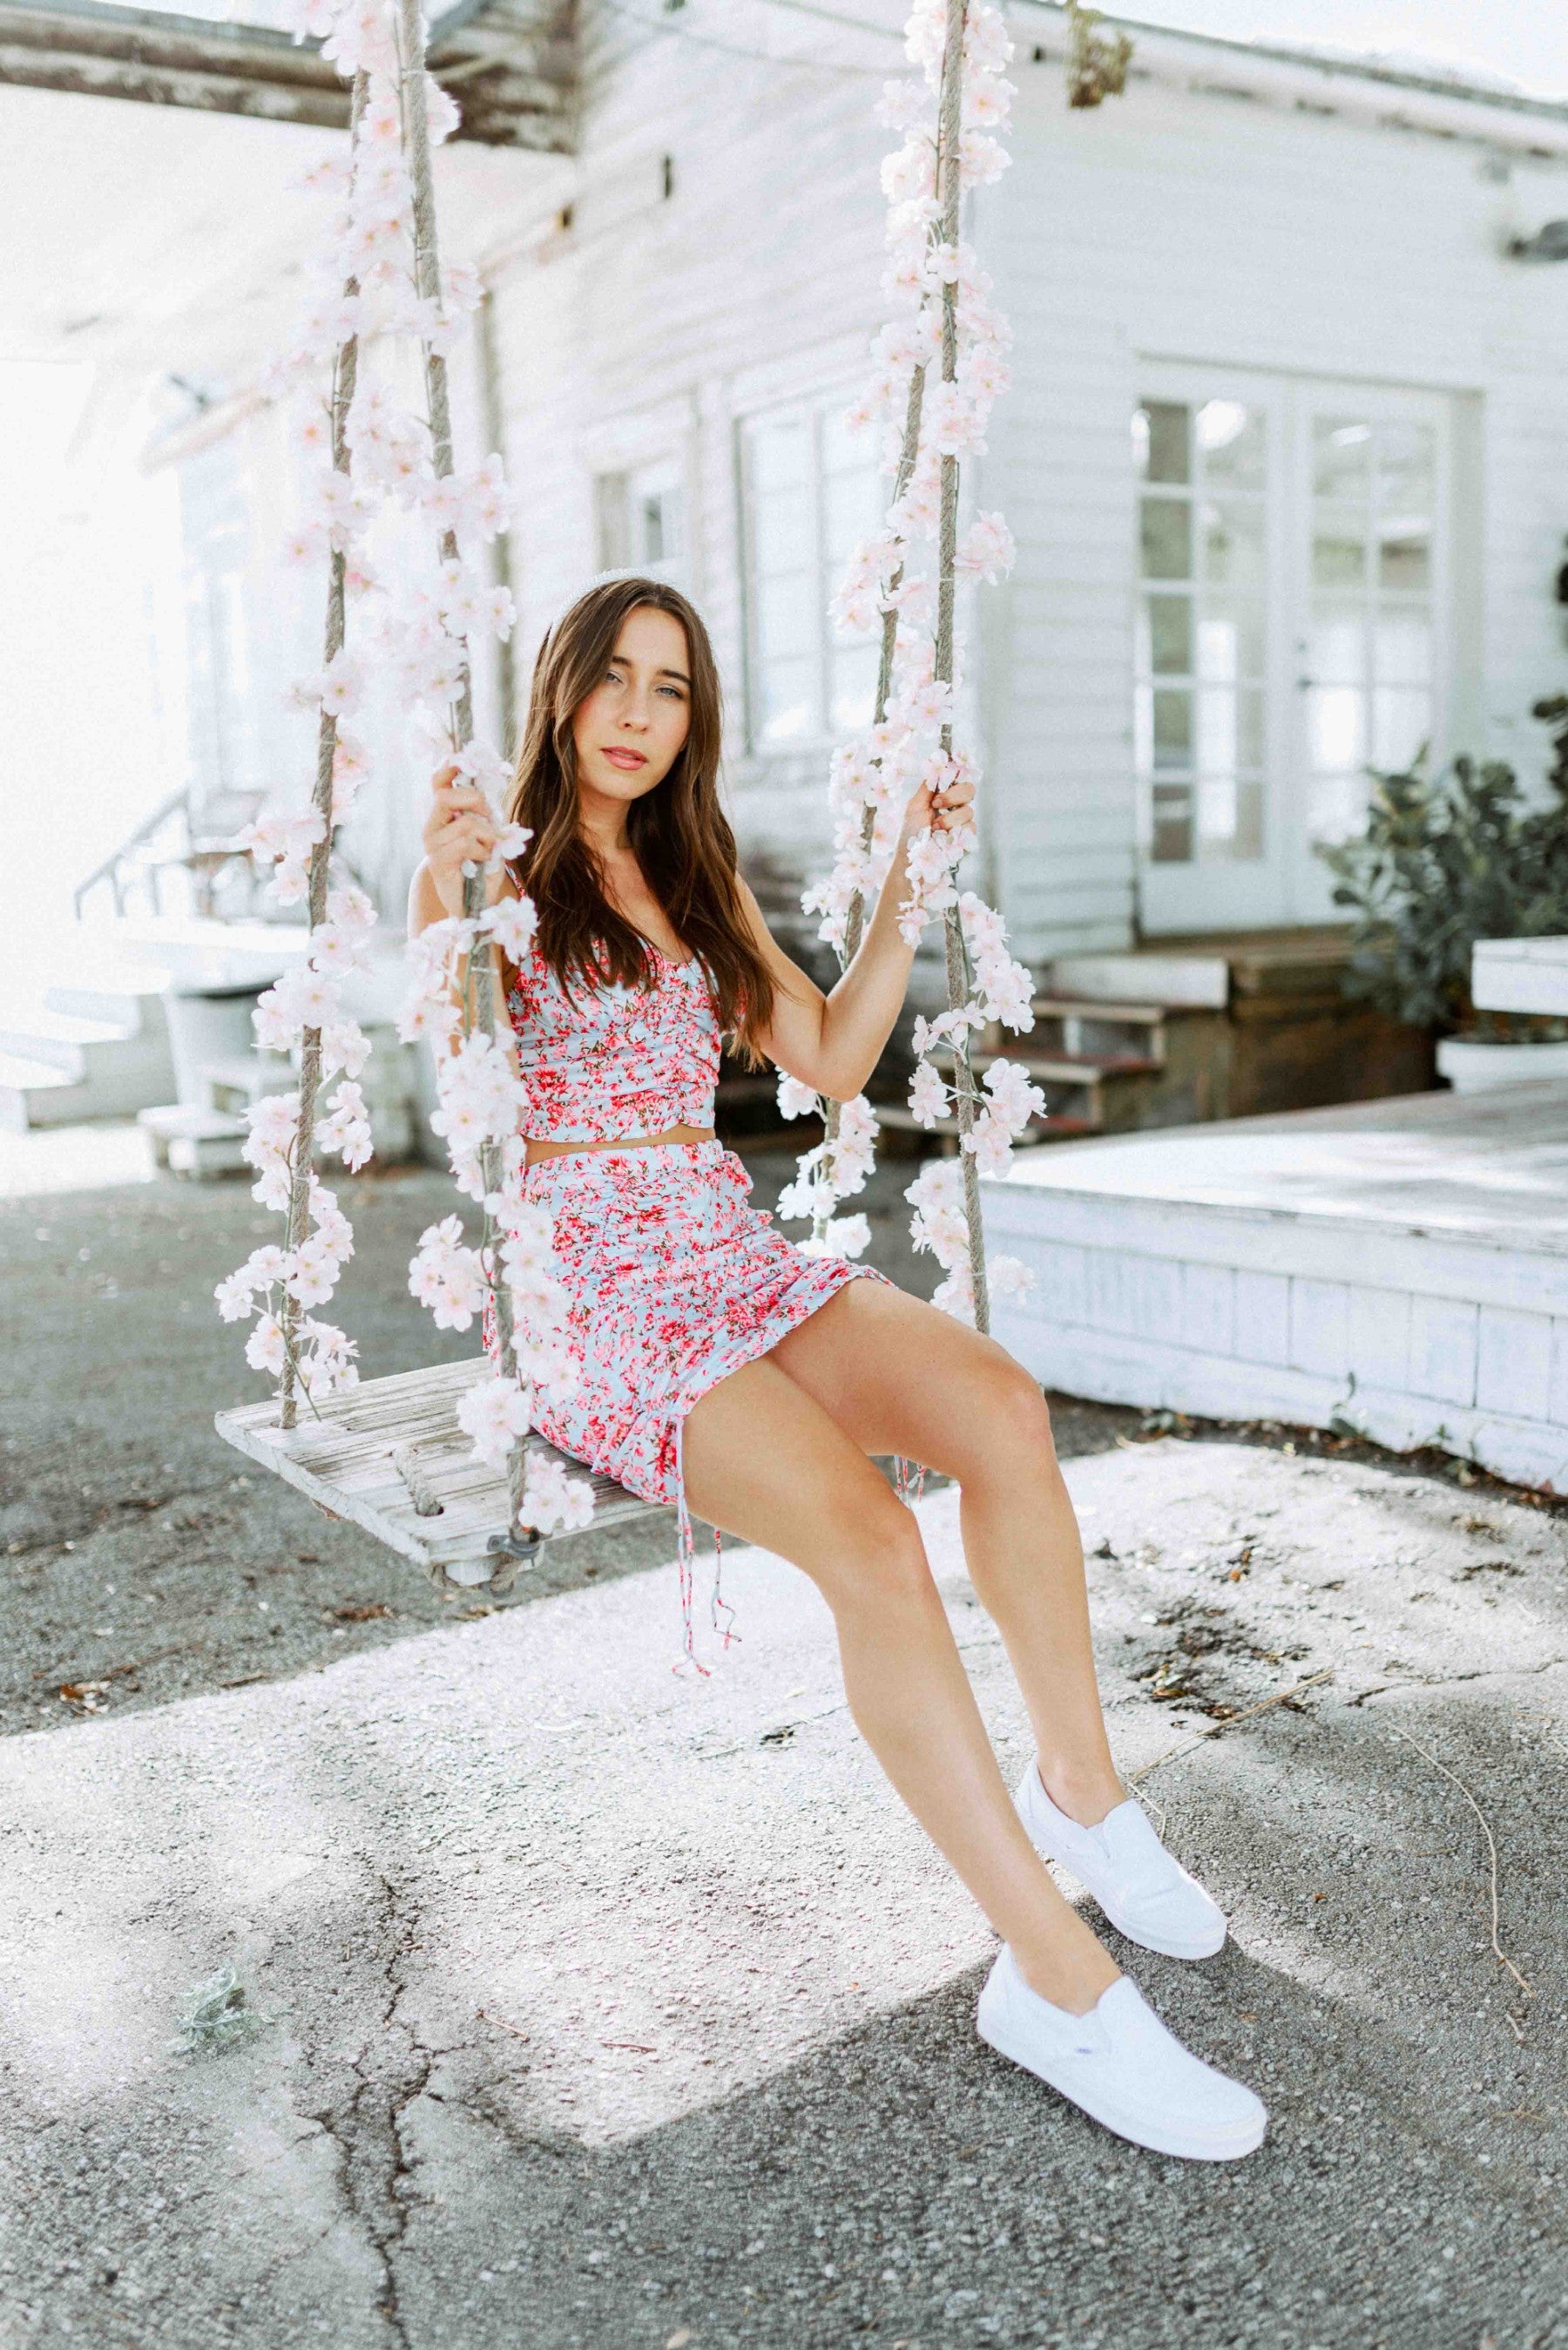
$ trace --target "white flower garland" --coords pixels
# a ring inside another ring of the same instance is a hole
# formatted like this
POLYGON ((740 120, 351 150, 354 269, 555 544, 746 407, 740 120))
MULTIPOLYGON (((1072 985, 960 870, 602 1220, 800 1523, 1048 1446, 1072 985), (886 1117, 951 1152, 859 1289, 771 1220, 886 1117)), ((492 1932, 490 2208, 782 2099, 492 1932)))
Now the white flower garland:
MULTIPOLYGON (((952 615, 955 581, 1001 579, 1013 561, 1013 539, 1000 514, 981 514, 957 537, 958 460, 982 452, 990 405, 1007 386, 1010 328, 987 299, 991 282, 956 233, 961 191, 997 179, 1009 160, 995 133, 1005 129, 1012 88, 1002 73, 1012 49, 999 10, 979 0, 918 0, 906 27, 906 52, 923 78, 888 84, 878 117, 904 137, 883 164, 889 260, 883 288, 895 314, 871 346, 877 372, 847 421, 883 432, 893 489, 881 534, 855 549, 831 613, 841 631, 882 630, 881 671, 872 726, 835 753, 829 776, 836 853, 832 870, 803 893, 803 909, 821 915, 818 932, 847 964, 858 945, 866 904, 888 877, 903 809, 917 788, 979 779, 974 760, 953 742, 962 663, 952 615)), ((1031 974, 1009 955, 1002 919, 955 879, 967 844, 961 837, 930 827, 911 842, 899 931, 912 944, 936 913, 948 922, 950 1009, 936 1020, 916 1019, 910 1110, 928 1128, 953 1104, 963 1132, 960 1159, 929 1165, 908 1191, 916 1247, 933 1251, 946 1274, 935 1302, 983 1327, 986 1299, 975 1295, 974 1266, 980 1255, 978 1194, 964 1159, 988 1173, 1006 1171, 1013 1142, 1045 1102, 1018 1065, 993 1062, 978 1094, 969 1066, 970 1033, 995 1021, 1016 1032, 1033 1025, 1031 974), (956 1080, 945 1079, 932 1055, 944 1047, 955 1056, 956 1080)), ((827 1131, 778 1204, 781 1216, 814 1218, 807 1253, 858 1253, 865 1243, 866 1218, 834 1219, 837 1200, 861 1189, 871 1166, 877 1119, 866 1099, 823 1107, 827 1131)), ((1030 1277, 1017 1260, 994 1256, 984 1264, 991 1290, 1015 1293, 1030 1277)), ((819 1107, 810 1089, 786 1077, 779 1085, 780 1109, 794 1117, 819 1107)))
MULTIPOLYGON (((491 798, 500 837, 493 864, 521 853, 528 832, 503 823, 498 803, 510 774, 497 748, 473 734, 469 643, 482 630, 505 640, 516 619, 509 592, 485 581, 473 557, 506 525, 509 503, 499 456, 462 473, 453 465, 444 359, 483 291, 472 270, 438 265, 428 150, 457 128, 458 109, 424 70, 424 24, 417 0, 299 0, 294 29, 323 36, 323 52, 354 85, 349 156, 310 175, 334 206, 295 346, 269 372, 273 395, 300 400, 299 439, 327 456, 287 545, 296 560, 329 559, 327 652, 321 670, 292 688, 292 705, 318 712, 321 748, 312 807, 263 818, 247 837, 279 904, 311 899, 308 958, 261 999, 254 1020, 261 1046, 302 1054, 300 1090, 256 1105, 246 1146, 262 1202, 291 1211, 290 1244, 259 1250, 216 1293, 225 1319, 259 1313, 246 1360, 282 1378, 286 1426, 296 1387, 309 1398, 357 1381, 352 1342, 300 1313, 327 1298, 353 1246, 349 1224, 309 1166, 314 1147, 362 1166, 371 1147, 359 1077, 369 1040, 343 1011, 338 983, 362 962, 376 913, 362 890, 326 890, 331 839, 369 773, 365 746, 343 729, 360 708, 370 671, 389 678, 432 745, 491 798), (400 394, 410 338, 422 351, 425 407, 420 413, 400 394), (369 557, 370 542, 390 543, 396 557, 384 585, 369 557), (317 1085, 339 1070, 343 1079, 316 1119, 317 1085), (347 647, 346 599, 352 597, 359 650, 347 647), (371 381, 359 359, 372 348, 385 360, 371 381), (317 390, 322 364, 332 365, 331 400, 317 390), (420 544, 436 558, 421 577, 420 544)), ((491 942, 517 961, 534 934, 535 910, 526 899, 483 908, 483 877, 466 880, 464 916, 431 926, 410 948, 415 984, 398 1033, 435 1045, 440 1107, 431 1123, 447 1141, 458 1188, 483 1207, 482 1239, 469 1247, 454 1214, 421 1235, 410 1285, 443 1327, 467 1328, 488 1304, 494 1314, 499 1365, 458 1407, 476 1458, 511 1471, 514 1526, 543 1533, 587 1522, 591 1485, 518 1452, 531 1425, 535 1386, 559 1395, 574 1381, 549 1216, 522 1197, 524 1090, 493 1000, 491 942)))

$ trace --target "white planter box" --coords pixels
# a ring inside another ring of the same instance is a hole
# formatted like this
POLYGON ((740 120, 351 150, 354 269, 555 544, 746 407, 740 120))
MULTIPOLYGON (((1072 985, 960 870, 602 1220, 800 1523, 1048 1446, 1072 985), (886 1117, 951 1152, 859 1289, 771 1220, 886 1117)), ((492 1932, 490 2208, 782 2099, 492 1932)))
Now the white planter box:
POLYGON ((1437 1045, 1437 1069, 1458 1094, 1476 1093, 1519 1082, 1568 1077, 1568 1042, 1492 1043, 1448 1037, 1437 1045))

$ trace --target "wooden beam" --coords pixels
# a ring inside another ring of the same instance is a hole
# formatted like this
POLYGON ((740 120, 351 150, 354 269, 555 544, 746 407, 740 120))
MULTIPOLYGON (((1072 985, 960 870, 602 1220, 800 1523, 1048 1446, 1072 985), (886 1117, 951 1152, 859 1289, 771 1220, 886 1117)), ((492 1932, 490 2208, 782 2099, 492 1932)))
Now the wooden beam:
MULTIPOLYGON (((297 42, 282 31, 107 5, 105 0, 0 0, 0 82, 343 130, 348 122, 349 88, 320 55, 317 41, 297 42)), ((439 79, 449 74, 463 118, 459 139, 549 152, 570 152, 575 141, 574 61, 567 20, 557 0, 487 0, 472 13, 460 4, 438 24, 429 62, 439 79)))

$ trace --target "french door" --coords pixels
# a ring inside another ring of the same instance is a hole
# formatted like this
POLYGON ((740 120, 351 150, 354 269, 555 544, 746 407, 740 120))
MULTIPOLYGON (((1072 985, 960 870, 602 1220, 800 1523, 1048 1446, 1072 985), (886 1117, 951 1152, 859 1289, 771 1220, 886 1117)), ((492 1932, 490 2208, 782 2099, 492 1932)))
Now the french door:
POLYGON ((1448 400, 1437 394, 1159 364, 1144 367, 1133 438, 1140 510, 1134 733, 1140 795, 1141 927, 1151 934, 1319 921, 1334 918, 1330 880, 1314 847, 1360 828, 1373 769, 1407 766, 1425 747, 1439 762, 1446 748, 1451 433, 1448 400))

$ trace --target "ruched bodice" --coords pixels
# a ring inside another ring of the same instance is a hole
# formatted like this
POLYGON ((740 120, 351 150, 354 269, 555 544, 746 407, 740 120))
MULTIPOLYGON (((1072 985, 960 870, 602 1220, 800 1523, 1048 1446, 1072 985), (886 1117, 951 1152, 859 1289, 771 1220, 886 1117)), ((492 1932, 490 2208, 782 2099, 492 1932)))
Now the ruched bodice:
POLYGON ((711 1128, 721 1047, 717 1017, 701 963, 694 958, 677 964, 649 946, 656 973, 653 986, 573 983, 569 995, 535 945, 513 975, 506 1000, 531 1107, 524 1124, 529 1139, 583 1142, 655 1136, 681 1126, 711 1128))

